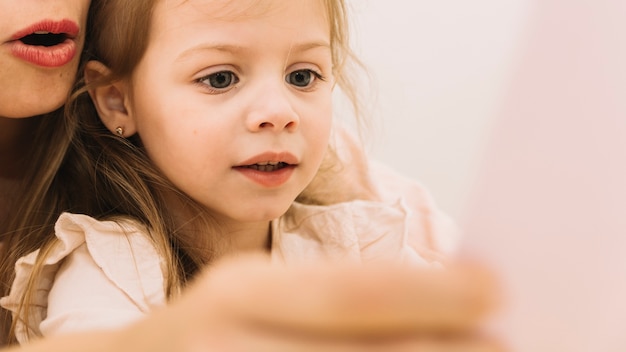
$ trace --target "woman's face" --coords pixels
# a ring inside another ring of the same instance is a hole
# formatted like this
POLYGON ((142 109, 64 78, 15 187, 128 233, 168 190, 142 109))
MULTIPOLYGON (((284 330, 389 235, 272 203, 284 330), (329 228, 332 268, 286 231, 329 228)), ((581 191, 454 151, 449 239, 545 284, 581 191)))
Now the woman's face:
POLYGON ((34 116, 55 110, 63 105, 75 79, 80 53, 83 47, 86 21, 90 0, 57 0, 53 1, 31 0, 0 0, 0 117, 22 118, 34 116))

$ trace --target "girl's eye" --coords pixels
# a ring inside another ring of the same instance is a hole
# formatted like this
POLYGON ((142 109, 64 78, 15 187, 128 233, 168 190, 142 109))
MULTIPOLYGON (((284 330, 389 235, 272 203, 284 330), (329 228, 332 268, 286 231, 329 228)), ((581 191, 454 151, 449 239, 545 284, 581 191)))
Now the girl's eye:
POLYGON ((207 85, 212 88, 221 90, 230 87, 230 86, 239 82, 238 78, 233 72, 229 71, 221 71, 209 75, 202 78, 198 80, 199 82, 207 85))
POLYGON ((298 87, 303 88, 310 86, 317 78, 323 80, 322 75, 312 70, 308 69, 302 69, 289 73, 286 78, 287 83, 291 84, 298 87))

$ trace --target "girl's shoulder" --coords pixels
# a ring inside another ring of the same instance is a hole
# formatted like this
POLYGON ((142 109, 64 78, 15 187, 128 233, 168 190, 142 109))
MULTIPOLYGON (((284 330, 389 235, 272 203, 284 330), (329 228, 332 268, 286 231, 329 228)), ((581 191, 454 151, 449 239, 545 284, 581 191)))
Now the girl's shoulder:
POLYGON ((410 234, 409 239, 414 246, 423 248, 432 251, 433 255, 446 257, 456 254, 461 238, 461 232, 455 220, 438 207, 430 192, 419 181, 404 175, 378 161, 371 160, 369 169, 371 179, 378 195, 383 203, 388 203, 402 200, 409 212, 408 230, 410 234))
MULTIPOLYGON (((333 141, 334 148, 343 164, 351 166, 344 169, 340 179, 335 183, 343 185, 347 188, 355 188, 362 191, 355 198, 372 200, 363 212, 371 211, 369 218, 373 226, 377 226, 382 229, 390 223, 378 214, 401 203, 404 213, 406 239, 410 246, 416 251, 428 262, 443 261, 448 257, 455 254, 460 241, 460 231, 455 221, 438 207, 427 188, 422 185, 419 181, 402 174, 381 162, 367 157, 361 143, 343 125, 339 124, 336 127, 337 137, 333 141)), ((398 229, 389 229, 390 232, 398 229)))
MULTIPOLYGON (((90 323, 86 321, 80 322, 80 326, 67 326, 68 316, 55 322, 49 306, 66 307, 62 310, 71 311, 66 306, 77 310, 92 309, 93 304, 87 299, 91 296, 88 291, 106 292, 111 290, 130 300, 140 313, 149 311, 153 305, 161 305, 165 299, 163 286, 164 278, 161 267, 161 259, 150 239, 146 228, 138 222, 130 219, 98 220, 86 215, 65 213, 60 216, 55 225, 55 235, 57 240, 46 252, 46 257, 38 264, 42 267, 33 278, 41 250, 35 251, 19 259, 16 264, 16 276, 9 295, 0 299, 1 306, 17 314, 22 298, 30 292, 36 292, 28 306, 35 307, 31 310, 30 327, 18 324, 16 334, 21 343, 29 338, 25 331, 30 330, 30 336, 46 334, 46 327, 55 333, 89 327, 90 323), (29 282, 34 282, 34 286, 29 287, 29 282), (59 326, 61 320, 65 326, 59 326), (78 307, 84 303, 85 307, 78 307)), ((96 323, 95 319, 93 324, 105 325, 102 321, 96 323)))
MULTIPOLYGON (((79 248, 83 246, 99 267, 113 278, 122 275, 128 265, 135 265, 139 262, 150 261, 159 261, 159 256, 149 236, 149 232, 144 225, 137 221, 129 218, 120 218, 108 220, 98 220, 85 214, 62 213, 54 227, 57 240, 47 253, 43 264, 49 266, 57 265, 79 248)), ((36 251, 18 260, 17 265, 33 263, 39 252, 36 251)))
POLYGON ((380 169, 372 170, 372 181, 378 187, 379 200, 355 200, 329 205, 310 205, 294 203, 286 215, 272 222, 272 256, 276 260, 288 263, 325 259, 361 262, 383 260, 399 261, 422 265, 438 265, 444 263, 449 255, 453 254, 459 235, 458 229, 453 220, 436 207, 427 190, 418 183, 385 168, 381 164, 380 169))
POLYGON ((134 265, 146 261, 159 261, 160 258, 145 226, 136 220, 122 217, 109 220, 97 220, 87 215, 79 214, 65 213, 60 216, 55 225, 55 234, 59 242, 48 257, 48 261, 57 262, 66 256, 78 246, 85 245, 96 263, 104 270, 112 274, 130 264, 134 265))

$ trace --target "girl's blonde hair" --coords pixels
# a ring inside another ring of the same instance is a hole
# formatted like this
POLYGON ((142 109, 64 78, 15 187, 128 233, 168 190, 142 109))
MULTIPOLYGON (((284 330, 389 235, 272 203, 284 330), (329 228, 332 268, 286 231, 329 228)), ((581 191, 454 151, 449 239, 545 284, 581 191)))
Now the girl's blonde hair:
MULTIPOLYGON (((101 220, 112 220, 131 217, 145 225, 158 252, 165 258, 163 270, 166 276, 166 294, 173 296, 199 268, 210 261, 207 251, 217 247, 213 239, 218 238, 218 228, 204 208, 174 187, 153 165, 144 150, 138 136, 123 139, 112 134, 101 122, 87 92, 95 86, 130 78, 145 52, 150 38, 152 16, 157 0, 103 0, 92 2, 91 9, 93 15, 90 19, 91 39, 86 44, 87 59, 99 60, 110 68, 111 75, 86 85, 83 79, 79 79, 76 89, 66 105, 65 113, 68 123, 78 123, 78 130, 67 152, 68 171, 55 177, 59 180, 71 180, 74 187, 79 188, 78 196, 83 198, 69 202, 73 206, 66 209, 87 214, 101 220), (187 214, 196 214, 193 220, 205 235, 196 235, 180 230, 181 222, 170 210, 173 204, 179 208, 185 208, 187 214), (197 247, 197 236, 208 239, 203 249, 197 247), (205 236, 208 231, 214 236, 205 236)), ((358 62, 349 47, 346 5, 343 0, 319 0, 325 3, 330 27, 334 72, 338 86, 351 100, 356 112, 359 108, 356 90, 346 70, 349 62, 358 62)), ((364 192, 350 182, 333 182, 333 176, 342 166, 335 154, 330 152, 316 178, 325 182, 315 182, 299 196, 298 201, 316 204, 328 204, 361 197, 364 192)), ((28 327, 29 306, 46 254, 58 241, 50 234, 52 227, 46 227, 39 239, 31 248, 42 247, 27 289, 28 294, 22 299, 19 314, 20 318, 28 327)), ((59 190, 69 192, 68 186, 59 186, 59 190)))

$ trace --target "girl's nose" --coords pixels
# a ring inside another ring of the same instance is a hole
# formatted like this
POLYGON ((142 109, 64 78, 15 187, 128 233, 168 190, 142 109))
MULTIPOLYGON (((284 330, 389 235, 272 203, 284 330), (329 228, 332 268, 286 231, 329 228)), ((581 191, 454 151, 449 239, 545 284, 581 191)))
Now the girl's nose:
POLYGON ((255 102, 252 109, 249 111, 246 123, 249 130, 253 132, 268 131, 280 132, 283 131, 293 132, 299 127, 299 116, 294 108, 295 98, 289 96, 288 88, 283 86, 274 88, 268 87, 255 98, 255 102))

